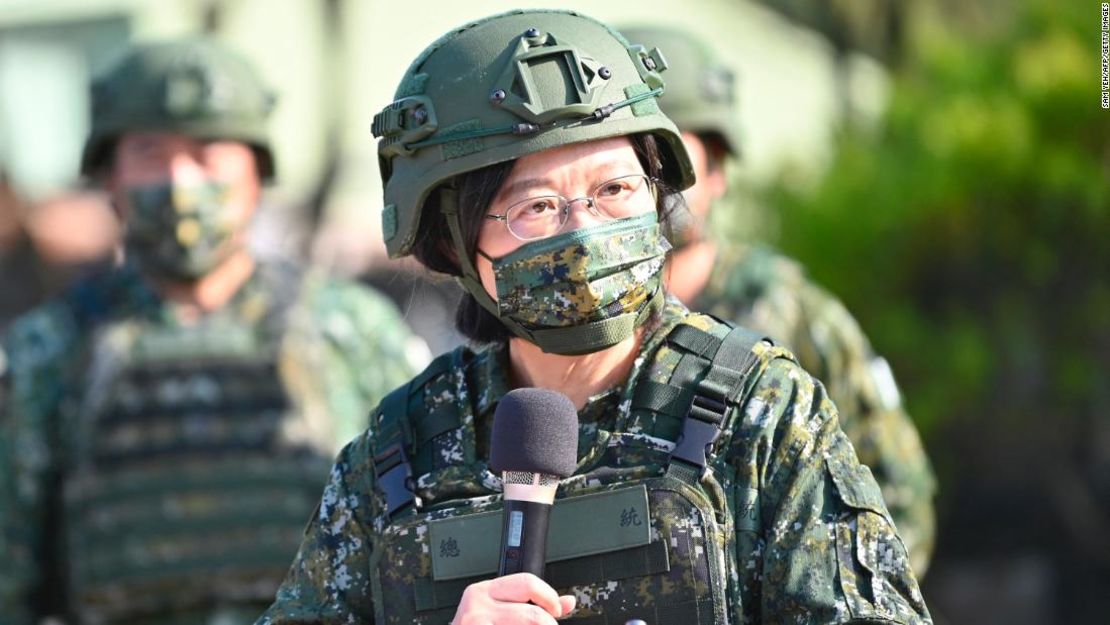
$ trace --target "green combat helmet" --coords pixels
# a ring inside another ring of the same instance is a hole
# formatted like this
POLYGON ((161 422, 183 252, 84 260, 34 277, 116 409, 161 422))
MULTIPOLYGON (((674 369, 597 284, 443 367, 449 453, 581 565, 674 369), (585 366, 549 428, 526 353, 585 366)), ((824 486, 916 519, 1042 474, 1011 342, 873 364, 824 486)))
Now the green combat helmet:
POLYGON ((92 109, 91 130, 82 154, 81 173, 90 176, 110 160, 115 143, 122 133, 133 131, 172 131, 203 138, 241 141, 251 146, 256 156, 260 176, 267 182, 274 177, 274 162, 265 123, 275 103, 274 95, 266 88, 244 58, 214 41, 203 39, 191 39, 183 41, 149 44, 136 47, 92 85, 92 109))
POLYGON ((693 173, 675 125, 661 113, 654 99, 663 93, 661 73, 668 65, 659 50, 630 45, 618 32, 595 20, 570 11, 522 10, 495 15, 453 31, 430 45, 407 69, 392 103, 374 117, 373 132, 380 139, 378 151, 385 192, 383 231, 391 258, 409 254, 428 195, 455 176, 554 147, 647 131, 661 137, 670 185, 681 190, 693 183, 693 173))
POLYGON ((667 51, 667 58, 672 70, 667 76, 668 82, 667 96, 659 101, 661 109, 680 129, 698 134, 713 134, 718 135, 733 156, 739 156, 741 143, 734 93, 734 74, 707 45, 685 31, 662 26, 622 27, 621 32, 631 41, 647 46, 658 46, 667 51))
POLYGON ((380 139, 378 150, 384 188, 383 233, 390 257, 409 255, 429 196, 436 193, 462 267, 461 285, 514 333, 528 337, 530 332, 498 314, 497 305, 484 289, 463 242, 452 180, 459 175, 556 147, 617 136, 651 133, 659 137, 667 185, 681 191, 694 183, 693 169, 677 128, 659 109, 655 99, 663 94, 664 84, 660 74, 668 65, 659 49, 633 45, 609 26, 574 12, 549 10, 516 10, 467 24, 432 43, 408 68, 396 92, 395 100, 374 117, 373 134, 380 139))

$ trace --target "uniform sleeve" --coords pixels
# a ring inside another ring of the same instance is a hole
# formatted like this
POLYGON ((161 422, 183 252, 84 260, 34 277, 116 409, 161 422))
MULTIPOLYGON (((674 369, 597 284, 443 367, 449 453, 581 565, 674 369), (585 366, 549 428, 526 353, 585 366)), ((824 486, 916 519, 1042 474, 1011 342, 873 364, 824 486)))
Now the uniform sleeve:
POLYGON ((762 524, 760 540, 751 554, 741 554, 740 563, 748 562, 761 571, 744 586, 753 595, 746 599, 761 612, 755 619, 767 625, 809 623, 887 623, 912 624, 931 623, 903 542, 898 536, 870 470, 858 462, 852 446, 839 427, 835 408, 826 396, 823 387, 792 362, 778 358, 765 370, 745 405, 744 416, 747 427, 766 427, 765 452, 758 454, 762 524))
POLYGON ((807 284, 797 296, 804 321, 798 324, 791 342, 803 367, 826 384, 830 397, 838 408, 841 426, 855 448, 860 461, 871 469, 894 521, 907 546, 915 572, 920 577, 926 572, 935 540, 935 518, 933 499, 936 488, 934 475, 915 425, 903 406, 898 388, 890 368, 884 359, 875 355, 868 340, 855 320, 839 300, 813 284, 807 284))
POLYGON ((307 527, 296 557, 270 608, 257 621, 256 625, 328 624, 373 624, 370 571, 371 544, 369 538, 367 511, 371 509, 373 467, 368 437, 364 435, 354 440, 340 452, 317 508, 307 527))
POLYGON ((9 616, 16 625, 31 622, 26 610, 26 586, 18 571, 27 561, 19 555, 19 535, 24 524, 16 493, 13 456, 14 451, 11 410, 11 381, 6 368, 6 354, 0 350, 0 428, 0 562, 9 563, 0 568, 0 612, 9 616))
POLYGON ((317 332, 322 334, 325 346, 322 365, 327 372, 327 402, 339 445, 351 440, 367 428, 369 411, 380 402, 388 392, 408 381, 430 361, 430 354, 424 341, 413 334, 392 302, 378 292, 354 283, 313 276, 309 278, 311 294, 310 311, 317 332))
POLYGON ((57 525, 49 520, 57 511, 58 488, 51 488, 59 470, 57 435, 61 399, 64 394, 65 360, 71 349, 72 327, 62 309, 47 307, 16 320, 4 341, 5 370, 0 373, 0 528, 0 609, 4 622, 16 625, 33 622, 35 597, 56 597, 56 593, 42 587, 57 574, 56 564, 49 558, 49 546, 58 542, 44 532, 57 525))
POLYGON ((801 265, 768 247, 735 247, 719 262, 709 286, 702 295, 697 308, 766 333, 790 349, 804 369, 824 383, 839 412, 841 426, 856 449, 860 461, 870 467, 908 549, 917 575, 924 575, 932 552, 935 536, 934 496, 937 483, 914 422, 905 410, 889 366, 881 357, 877 357, 855 318, 835 296, 813 282, 801 265))

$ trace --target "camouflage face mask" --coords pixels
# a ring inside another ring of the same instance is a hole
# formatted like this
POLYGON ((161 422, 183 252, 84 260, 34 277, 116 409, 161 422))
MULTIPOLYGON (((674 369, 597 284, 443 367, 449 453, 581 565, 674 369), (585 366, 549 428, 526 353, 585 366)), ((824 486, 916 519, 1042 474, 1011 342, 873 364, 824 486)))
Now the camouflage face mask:
POLYGON ((127 220, 125 240, 128 256, 140 269, 167 278, 193 280, 205 275, 230 256, 234 249, 230 243, 236 228, 232 207, 228 203, 230 190, 227 184, 210 181, 201 184, 185 185, 166 183, 128 189, 131 210, 127 220))
POLYGON ((491 260, 496 281, 499 314, 527 330, 531 340, 547 352, 569 354, 588 353, 609 347, 626 339, 648 318, 648 314, 661 298, 661 270, 670 244, 661 233, 656 213, 651 213, 608 222, 529 243, 501 258, 491 260))

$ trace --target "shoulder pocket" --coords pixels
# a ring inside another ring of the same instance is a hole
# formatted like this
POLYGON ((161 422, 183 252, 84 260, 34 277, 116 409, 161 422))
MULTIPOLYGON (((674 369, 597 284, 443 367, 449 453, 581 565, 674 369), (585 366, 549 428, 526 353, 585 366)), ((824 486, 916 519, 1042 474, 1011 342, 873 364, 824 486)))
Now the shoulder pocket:
POLYGON ((926 611, 909 563, 905 546, 896 531, 880 492, 868 467, 859 463, 845 435, 839 431, 826 457, 826 465, 838 497, 849 510, 836 523, 836 552, 841 591, 853 618, 891 620, 899 622, 917 622, 926 611))
POLYGON ((834 435, 836 439, 825 457, 826 465, 840 499, 849 507, 860 510, 868 510, 879 514, 889 520, 890 516, 880 490, 869 468, 858 461, 854 449, 843 432, 838 432, 834 435))

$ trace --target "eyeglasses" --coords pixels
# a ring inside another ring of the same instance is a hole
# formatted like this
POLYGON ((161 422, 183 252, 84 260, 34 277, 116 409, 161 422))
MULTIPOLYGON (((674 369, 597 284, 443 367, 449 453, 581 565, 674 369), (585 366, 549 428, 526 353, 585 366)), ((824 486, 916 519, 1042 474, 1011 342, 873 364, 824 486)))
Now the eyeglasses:
POLYGON ((527 241, 549 237, 559 232, 568 220, 571 204, 585 200, 587 211, 605 221, 633 216, 642 213, 645 206, 654 205, 656 189, 655 180, 644 174, 631 174, 611 179, 597 185, 588 196, 570 199, 557 195, 537 196, 512 204, 503 215, 491 214, 484 215, 488 219, 504 222, 510 233, 519 239, 527 241))

